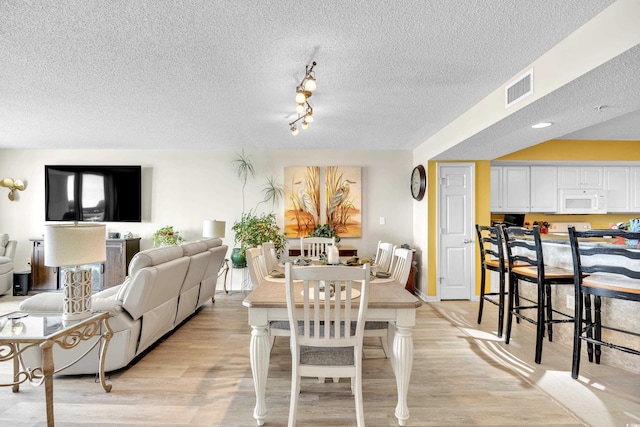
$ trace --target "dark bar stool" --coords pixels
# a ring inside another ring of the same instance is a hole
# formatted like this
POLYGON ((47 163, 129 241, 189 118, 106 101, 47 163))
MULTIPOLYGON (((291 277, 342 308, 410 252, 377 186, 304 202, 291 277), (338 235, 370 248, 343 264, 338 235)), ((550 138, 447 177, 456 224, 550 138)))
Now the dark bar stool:
POLYGON ((504 310, 506 289, 505 280, 506 269, 501 226, 489 227, 476 224, 476 228, 480 253, 481 265, 481 275, 480 294, 478 316, 477 324, 481 324, 485 300, 486 301, 498 307, 498 326, 497 333, 498 337, 502 337, 504 320, 504 310), (486 292, 486 275, 487 270, 497 272, 499 276, 499 288, 498 292, 486 292))
POLYGON ((640 355, 640 350, 612 343, 613 335, 605 341, 602 336, 602 328, 629 335, 640 336, 640 332, 603 325, 601 313, 601 298, 619 299, 640 302, 640 253, 638 243, 640 239, 640 232, 631 233, 620 230, 594 230, 578 232, 571 226, 568 228, 574 268, 575 300, 575 313, 574 340, 572 364, 572 377, 577 380, 579 373, 581 346, 581 341, 586 341, 589 361, 593 363, 594 345, 595 349, 596 363, 600 364, 601 345, 631 354, 640 355), (594 302, 594 316, 592 321, 591 300, 593 296, 594 302), (613 265, 613 259, 618 259, 620 265, 613 265), (624 266, 635 266, 637 270, 632 270, 624 266), (619 245, 612 244, 618 239, 619 245))
POLYGON ((540 364, 541 359, 544 333, 546 328, 549 341, 552 341, 553 335, 552 324, 557 323, 566 323, 575 321, 572 316, 553 309, 551 294, 551 285, 572 285, 574 278, 573 271, 556 267, 545 266, 539 228, 535 225, 532 230, 518 227, 507 227, 503 229, 506 244, 510 287, 508 307, 508 316, 505 342, 509 344, 513 317, 524 320, 536 325, 536 340, 535 363, 540 364), (522 297, 519 291, 520 281, 537 284, 537 300, 522 297), (535 310, 535 318, 526 315, 526 310, 535 310), (516 263, 524 263, 529 265, 520 266, 516 263), (554 318, 553 313, 563 317, 554 318), (521 300, 530 305, 521 305, 521 300))

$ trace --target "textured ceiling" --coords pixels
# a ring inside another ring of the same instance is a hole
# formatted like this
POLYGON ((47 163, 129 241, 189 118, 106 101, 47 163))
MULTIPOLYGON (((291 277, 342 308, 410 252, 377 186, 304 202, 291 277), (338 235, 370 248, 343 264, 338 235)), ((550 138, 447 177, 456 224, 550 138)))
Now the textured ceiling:
MULTIPOLYGON (((614 2, 610 0, 469 1, 465 0, 334 1, 244 0, 188 1, 120 0, 108 1, 0 1, 0 148, 139 149, 331 149, 414 149, 614 2), (317 61, 316 73, 318 88, 311 99, 316 120, 308 130, 293 138, 287 123, 293 120, 295 88, 312 60, 317 61)), ((555 108, 575 109, 581 104, 580 91, 606 87, 594 72, 572 83, 551 105, 543 99, 503 123, 498 123, 443 154, 441 158, 484 158, 512 151, 513 135, 519 135, 519 145, 542 142, 541 136, 520 135, 520 128, 529 122, 528 110, 555 108)), ((584 138, 597 134, 601 138, 640 139, 622 131, 620 124, 579 131, 604 117, 590 121, 575 113, 579 120, 562 131, 584 138)))

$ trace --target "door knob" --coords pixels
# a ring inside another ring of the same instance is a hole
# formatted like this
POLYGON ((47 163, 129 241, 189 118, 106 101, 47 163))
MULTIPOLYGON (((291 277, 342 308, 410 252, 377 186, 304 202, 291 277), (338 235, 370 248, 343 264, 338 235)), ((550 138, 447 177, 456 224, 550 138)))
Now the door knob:
POLYGON ((472 243, 472 240, 468 239, 464 239, 463 242, 463 243, 467 244, 465 243, 472 243))

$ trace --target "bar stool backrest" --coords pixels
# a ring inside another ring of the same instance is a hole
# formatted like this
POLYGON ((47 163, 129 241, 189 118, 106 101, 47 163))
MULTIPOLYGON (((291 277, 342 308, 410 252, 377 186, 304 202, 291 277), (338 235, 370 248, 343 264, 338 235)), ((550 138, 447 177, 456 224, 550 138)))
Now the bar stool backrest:
POLYGON ((599 230, 578 231, 571 225, 568 229, 574 268, 574 278, 577 283, 581 283, 585 275, 595 273, 609 273, 627 277, 631 279, 640 279, 640 247, 637 243, 640 239, 640 232, 633 233, 622 230, 613 230, 607 229, 599 230), (606 255, 619 257, 617 263, 611 262, 611 258, 601 256, 606 255), (628 243, 635 242, 636 251, 630 250, 628 243), (634 265, 637 269, 627 268, 634 265), (621 244, 612 244, 616 242, 621 244))
POLYGON ((505 258, 502 234, 503 235, 502 226, 483 226, 476 224, 476 228, 482 268, 497 271, 501 273, 505 272, 505 258), (498 268, 496 269, 486 263, 487 261, 493 259, 498 260, 498 268))
POLYGON ((508 269, 511 271, 514 265, 520 264, 529 264, 537 268, 538 283, 543 283, 545 275, 544 266, 544 259, 539 228, 536 224, 532 229, 528 229, 520 227, 503 227, 504 235, 507 251, 508 269))

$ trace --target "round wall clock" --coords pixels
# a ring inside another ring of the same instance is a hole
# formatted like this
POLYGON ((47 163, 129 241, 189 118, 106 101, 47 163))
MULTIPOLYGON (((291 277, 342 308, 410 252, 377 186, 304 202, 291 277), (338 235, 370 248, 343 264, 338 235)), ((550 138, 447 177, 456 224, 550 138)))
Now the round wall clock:
POLYGON ((411 177, 411 191, 413 198, 419 201, 422 200, 425 194, 426 186, 426 174, 424 166, 418 164, 413 170, 411 177))

